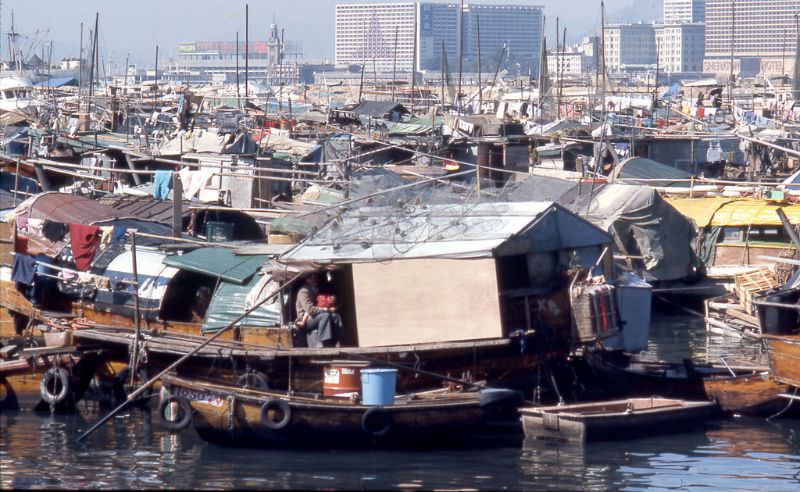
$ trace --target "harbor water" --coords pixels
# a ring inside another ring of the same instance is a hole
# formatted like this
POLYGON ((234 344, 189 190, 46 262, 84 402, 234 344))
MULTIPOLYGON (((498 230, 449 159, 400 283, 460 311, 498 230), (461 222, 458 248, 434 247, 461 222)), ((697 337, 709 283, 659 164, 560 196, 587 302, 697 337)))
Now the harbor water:
MULTIPOLYGON (((152 413, 135 408, 117 416, 79 445, 74 439, 104 414, 88 405, 78 413, 69 415, 43 415, 30 412, 1 412, 0 417, 0 488, 133 488, 219 489, 223 488, 413 490, 445 489, 510 490, 553 488, 577 490, 625 489, 630 490, 800 490, 800 419, 736 417, 709 421, 695 431, 581 445, 541 441, 524 442, 520 432, 506 428, 490 429, 470 446, 453 448, 388 450, 271 450, 228 448, 205 443, 190 428, 176 435, 163 430, 152 413)), ((679 361, 687 352, 697 359, 714 358, 719 353, 739 353, 744 358, 759 358, 758 349, 746 341, 707 336, 697 318, 659 317, 653 327, 652 344, 645 357, 679 361)))

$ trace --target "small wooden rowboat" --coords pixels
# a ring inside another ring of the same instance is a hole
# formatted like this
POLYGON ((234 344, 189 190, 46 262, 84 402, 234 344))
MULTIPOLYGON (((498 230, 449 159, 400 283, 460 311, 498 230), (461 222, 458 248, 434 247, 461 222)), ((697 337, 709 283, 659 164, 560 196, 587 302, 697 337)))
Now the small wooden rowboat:
POLYGON ((525 408, 520 409, 521 419, 526 438, 553 438, 577 441, 612 439, 663 432, 671 432, 693 426, 701 422, 714 411, 716 403, 707 401, 691 401, 653 397, 554 406, 525 408))
POLYGON ((522 401, 522 393, 513 390, 488 388, 477 391, 454 391, 443 389, 396 396, 394 404, 378 406, 362 405, 350 398, 324 396, 317 394, 287 396, 286 392, 250 389, 169 375, 161 379, 169 395, 161 401, 158 411, 162 421, 172 430, 178 430, 192 423, 200 436, 208 441, 231 445, 256 445, 274 447, 306 445, 343 447, 408 443, 419 444, 442 444, 465 436, 493 417, 511 413, 522 401))
POLYGON ((686 359, 683 364, 675 363, 634 361, 624 354, 588 350, 584 358, 603 386, 613 396, 622 397, 645 396, 652 394, 654 387, 661 396, 684 399, 706 399, 716 401, 721 411, 727 413, 740 413, 754 415, 772 415, 786 406, 780 395, 788 390, 788 386, 777 381, 768 367, 739 367, 727 365, 696 364, 686 359))

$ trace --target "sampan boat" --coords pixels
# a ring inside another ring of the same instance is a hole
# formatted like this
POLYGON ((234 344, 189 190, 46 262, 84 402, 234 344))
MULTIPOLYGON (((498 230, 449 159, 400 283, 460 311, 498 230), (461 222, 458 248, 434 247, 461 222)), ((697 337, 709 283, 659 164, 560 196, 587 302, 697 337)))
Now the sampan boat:
POLYGON ((701 422, 714 411, 717 403, 706 401, 690 401, 657 397, 650 397, 555 406, 520 408, 521 420, 526 438, 553 438, 574 441, 613 439, 663 432, 671 432, 691 427, 701 422))
POLYGON ((161 380, 169 395, 161 401, 158 412, 167 427, 176 430, 192 423, 200 436, 207 441, 230 445, 281 447, 310 445, 314 446, 343 447, 404 444, 425 445, 443 445, 463 438, 494 417, 510 414, 522 403, 522 394, 515 390, 491 388, 467 391, 454 391, 445 388, 396 396, 393 405, 362 405, 352 398, 314 394, 296 394, 287 396, 287 392, 249 389, 194 379, 190 380, 168 374, 161 380))
POLYGON ((771 415, 786 406, 780 395, 788 390, 788 386, 777 381, 769 367, 742 367, 711 364, 696 364, 688 359, 682 363, 635 361, 625 354, 590 350, 585 353, 584 358, 604 388, 617 397, 649 396, 656 387, 661 396, 688 399, 706 399, 716 401, 721 412, 755 415, 771 415))

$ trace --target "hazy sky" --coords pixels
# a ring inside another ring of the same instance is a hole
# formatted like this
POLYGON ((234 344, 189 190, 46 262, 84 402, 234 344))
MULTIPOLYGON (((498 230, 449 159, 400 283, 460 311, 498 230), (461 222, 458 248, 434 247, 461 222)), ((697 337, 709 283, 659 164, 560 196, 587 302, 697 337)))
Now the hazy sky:
MULTIPOLYGON (((236 30, 240 31, 240 39, 244 40, 245 4, 249 2, 251 39, 266 39, 273 12, 279 26, 285 28, 286 40, 302 41, 305 59, 334 59, 334 10, 337 0, 177 0, 3 0, 1 24, 3 34, 9 31, 13 11, 16 32, 23 34, 20 43, 25 51, 41 53, 41 40, 54 43, 53 60, 70 55, 77 56, 80 34, 80 23, 84 22, 84 43, 94 22, 95 12, 99 12, 101 57, 107 62, 109 55, 116 63, 123 63, 126 53, 130 53, 132 63, 153 64, 155 54, 155 46, 159 44, 159 60, 176 57, 178 42, 200 40, 234 40, 236 30)), ((599 28, 600 0, 544 0, 540 1, 502 0, 481 0, 473 3, 514 3, 544 5, 547 18, 548 46, 552 45, 555 17, 560 16, 562 25, 566 22, 568 39, 574 40, 587 31, 599 28)), ((606 0, 606 12, 620 11, 635 0, 606 0)), ((645 20, 659 18, 661 13, 638 9, 645 20)), ((8 58, 7 38, 2 37, 2 59, 8 58)))

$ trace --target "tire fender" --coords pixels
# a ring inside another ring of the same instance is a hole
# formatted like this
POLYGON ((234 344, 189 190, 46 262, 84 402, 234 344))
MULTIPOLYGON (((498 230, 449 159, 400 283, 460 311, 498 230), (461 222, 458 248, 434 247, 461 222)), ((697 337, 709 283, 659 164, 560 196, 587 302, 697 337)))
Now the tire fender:
POLYGON ((379 406, 369 408, 362 416, 361 421, 361 427, 363 431, 373 437, 380 437, 386 435, 391 429, 393 422, 392 413, 388 410, 379 406))
POLYGON ((162 426, 171 431, 176 432, 184 429, 191 424, 193 415, 193 410, 187 399, 178 396, 172 395, 161 400, 157 410, 160 421, 162 426), (171 419, 166 416, 167 411, 172 409, 172 403, 177 404, 177 419, 171 419))
POLYGON ((269 383, 266 375, 259 371, 250 371, 241 375, 237 380, 237 384, 243 388, 247 389, 264 390, 269 389, 269 383))
POLYGON ((45 402, 51 405, 56 405, 64 402, 70 393, 71 389, 71 385, 69 372, 61 367, 55 366, 48 369, 43 375, 40 381, 40 395, 45 402))
POLYGON ((292 418, 292 411, 287 401, 279 398, 270 398, 261 406, 260 415, 261 424, 271 430, 280 430, 286 427, 290 422, 292 418), (269 414, 272 410, 277 410, 282 413, 282 418, 276 421, 271 418, 269 414))

